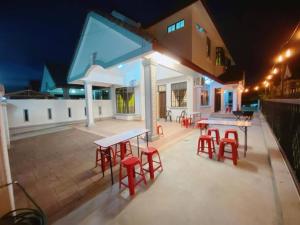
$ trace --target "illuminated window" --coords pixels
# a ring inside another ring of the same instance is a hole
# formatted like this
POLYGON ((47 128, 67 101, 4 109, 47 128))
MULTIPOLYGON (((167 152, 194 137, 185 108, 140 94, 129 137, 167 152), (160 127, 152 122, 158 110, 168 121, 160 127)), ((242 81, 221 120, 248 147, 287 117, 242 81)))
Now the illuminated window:
POLYGON ((205 89, 202 89, 201 92, 201 106, 208 106, 209 104, 209 90, 205 89))
POLYGON ((131 114, 135 113, 135 99, 134 88, 130 87, 128 88, 117 88, 116 91, 116 109, 117 113, 131 114))
POLYGON ((187 82, 183 82, 179 83, 171 84, 171 106, 174 107, 186 107, 187 105, 187 98, 186 94, 187 90, 187 82))
POLYGON ((185 21, 183 20, 181 20, 177 22, 168 26, 167 31, 168 33, 175 32, 173 31, 178 30, 184 27, 185 23, 185 21))

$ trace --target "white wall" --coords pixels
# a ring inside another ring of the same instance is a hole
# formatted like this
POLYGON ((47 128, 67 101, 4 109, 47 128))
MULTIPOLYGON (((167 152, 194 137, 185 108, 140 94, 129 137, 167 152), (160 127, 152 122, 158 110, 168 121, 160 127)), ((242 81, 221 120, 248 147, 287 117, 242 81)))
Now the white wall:
MULTIPOLYGON (((39 125, 56 123, 77 121, 86 119, 84 108, 85 108, 85 100, 50 100, 44 99, 40 100, 32 99, 28 99, 24 100, 8 100, 7 103, 8 121, 10 129, 11 128, 27 126, 39 125), (24 109, 28 109, 29 121, 27 122, 24 121, 24 109), (48 119, 48 108, 51 108, 52 112, 52 119, 48 119), (68 117, 68 107, 72 108, 71 109, 71 118, 68 117)), ((93 113, 95 119, 99 118, 112 117, 113 115, 113 108, 111 100, 93 100, 93 113), (102 115, 99 115, 99 106, 101 106, 102 111, 102 115)))

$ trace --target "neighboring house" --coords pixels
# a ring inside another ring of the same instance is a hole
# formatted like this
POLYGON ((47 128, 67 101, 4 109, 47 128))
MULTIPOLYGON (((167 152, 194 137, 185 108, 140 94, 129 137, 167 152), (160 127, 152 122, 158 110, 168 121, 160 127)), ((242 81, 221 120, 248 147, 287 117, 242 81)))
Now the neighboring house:
MULTIPOLYGON (((83 86, 81 85, 68 84, 67 81, 68 67, 63 64, 46 64, 44 67, 42 80, 40 90, 43 93, 47 93, 54 97, 66 99, 76 99, 85 98, 85 92, 83 86)), ((97 87, 94 87, 93 94, 93 99, 109 99, 109 90, 97 87)))
POLYGON ((243 78, 228 83, 218 77, 225 72, 225 68, 229 67, 233 64, 233 60, 210 17, 201 1, 198 1, 146 29, 142 29, 132 21, 117 13, 113 12, 112 16, 92 12, 88 14, 74 58, 68 76, 68 83, 73 84, 84 84, 87 93, 86 98, 88 113, 88 125, 93 125, 93 119, 91 105, 91 86, 101 86, 110 87, 113 104, 113 111, 116 118, 145 120, 146 126, 155 135, 157 119, 165 117, 167 109, 171 111, 173 118, 179 115, 184 110, 188 113, 199 111, 205 113, 225 111, 226 92, 230 92, 232 100, 232 110, 240 109, 243 84, 243 78))

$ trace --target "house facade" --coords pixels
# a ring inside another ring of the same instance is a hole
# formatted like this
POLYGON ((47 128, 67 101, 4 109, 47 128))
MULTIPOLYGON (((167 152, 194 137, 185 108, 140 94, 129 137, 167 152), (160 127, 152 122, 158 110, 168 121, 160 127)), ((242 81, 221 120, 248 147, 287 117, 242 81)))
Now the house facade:
POLYGON ((166 117, 166 112, 170 111, 174 119, 184 110, 188 113, 196 112, 209 113, 223 111, 230 102, 232 110, 240 109, 243 85, 242 81, 226 83, 218 78, 233 61, 227 49, 201 1, 196 2, 146 29, 137 28, 134 23, 127 23, 123 18, 94 13, 89 13, 68 75, 68 83, 84 85, 87 109, 87 126, 93 125, 92 99, 92 86, 110 87, 114 118, 120 119, 133 119, 144 120, 147 127, 155 137, 157 119, 166 117))

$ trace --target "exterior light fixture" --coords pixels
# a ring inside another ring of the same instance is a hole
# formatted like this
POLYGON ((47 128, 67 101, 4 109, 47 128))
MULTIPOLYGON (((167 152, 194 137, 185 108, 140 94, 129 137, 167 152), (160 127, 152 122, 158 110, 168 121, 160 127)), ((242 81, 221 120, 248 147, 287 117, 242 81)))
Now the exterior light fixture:
POLYGON ((269 82, 266 81, 264 84, 265 87, 268 87, 269 86, 269 82))
POLYGON ((158 52, 153 52, 155 53, 151 53, 151 54, 145 57, 150 58, 156 61, 157 63, 165 65, 164 64, 170 65, 171 64, 179 64, 180 62, 166 55, 162 54, 158 52))
POLYGON ((254 89, 256 91, 258 91, 259 90, 259 86, 255 86, 254 89))
POLYGON ((123 64, 119 64, 118 67, 119 69, 123 67, 123 64))
POLYGON ((278 72, 278 68, 275 67, 272 72, 273 74, 277 74, 278 72))
POLYGON ((267 80, 271 80, 273 76, 272 75, 268 75, 267 78, 267 80))
POLYGON ((277 59, 277 62, 281 63, 282 61, 283 63, 283 56, 281 55, 279 55, 277 59))
POLYGON ((291 49, 287 49, 285 53, 285 57, 288 58, 292 55, 292 53, 291 49))
POLYGON ((247 87, 245 90, 245 93, 248 93, 249 91, 249 89, 247 87))

